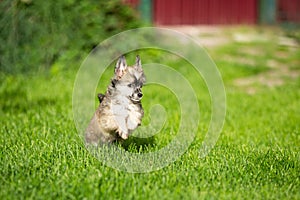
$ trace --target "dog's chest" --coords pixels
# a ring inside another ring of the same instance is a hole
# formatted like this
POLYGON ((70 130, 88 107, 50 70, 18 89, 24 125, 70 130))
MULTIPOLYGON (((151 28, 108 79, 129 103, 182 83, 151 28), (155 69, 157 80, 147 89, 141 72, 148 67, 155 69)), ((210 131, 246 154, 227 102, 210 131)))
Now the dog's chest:
POLYGON ((124 116, 126 118, 130 118, 133 120, 138 119, 136 120, 140 120, 142 116, 142 112, 141 107, 139 104, 135 104, 126 98, 118 98, 117 100, 111 103, 111 107, 113 112, 113 114, 120 115, 124 116))

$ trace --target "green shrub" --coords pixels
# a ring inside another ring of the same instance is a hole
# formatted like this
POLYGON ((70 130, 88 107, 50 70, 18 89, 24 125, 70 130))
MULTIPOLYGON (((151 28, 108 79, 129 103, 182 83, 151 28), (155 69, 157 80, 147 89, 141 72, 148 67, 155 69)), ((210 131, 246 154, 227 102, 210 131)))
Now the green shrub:
POLYGON ((69 66, 67 63, 71 63, 78 60, 83 52, 87 53, 100 42, 107 37, 123 30, 137 27, 141 25, 140 21, 137 18, 132 9, 125 5, 119 0, 104 1, 94 0, 79 1, 71 0, 50 1, 38 0, 2 0, 0 6, 0 56, 0 71, 7 73, 26 73, 36 71, 43 71, 47 70, 57 62, 62 62, 69 66))

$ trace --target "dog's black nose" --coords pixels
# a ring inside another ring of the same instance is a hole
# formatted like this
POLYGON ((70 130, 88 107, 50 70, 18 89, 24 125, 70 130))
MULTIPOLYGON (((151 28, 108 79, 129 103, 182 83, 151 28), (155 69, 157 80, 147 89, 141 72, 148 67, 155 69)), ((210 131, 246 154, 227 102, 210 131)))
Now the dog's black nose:
POLYGON ((140 98, 144 95, 142 93, 138 93, 138 97, 140 98))

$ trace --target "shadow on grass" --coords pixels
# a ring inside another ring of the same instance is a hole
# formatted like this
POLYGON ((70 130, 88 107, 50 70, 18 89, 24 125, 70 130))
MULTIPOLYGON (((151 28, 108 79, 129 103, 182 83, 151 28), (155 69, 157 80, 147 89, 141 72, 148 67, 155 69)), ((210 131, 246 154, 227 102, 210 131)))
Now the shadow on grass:
POLYGON ((142 138, 132 137, 127 140, 126 140, 120 144, 122 148, 127 151, 137 153, 141 153, 146 151, 146 152, 150 151, 154 147, 156 143, 155 142, 155 138, 153 135, 152 137, 146 138, 142 138))

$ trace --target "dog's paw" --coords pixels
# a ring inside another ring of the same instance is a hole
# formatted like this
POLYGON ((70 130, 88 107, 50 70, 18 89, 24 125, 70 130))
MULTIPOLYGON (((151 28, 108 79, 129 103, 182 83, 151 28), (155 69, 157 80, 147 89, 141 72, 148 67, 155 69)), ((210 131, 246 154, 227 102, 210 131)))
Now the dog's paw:
POLYGON ((128 139, 129 135, 128 133, 122 133, 121 132, 120 137, 125 140, 128 139))
POLYGON ((105 96, 105 95, 100 93, 96 96, 98 96, 99 103, 101 103, 103 100, 105 96))
POLYGON ((118 135, 123 139, 125 140, 128 139, 129 135, 128 132, 123 131, 119 129, 120 130, 117 130, 118 135))

